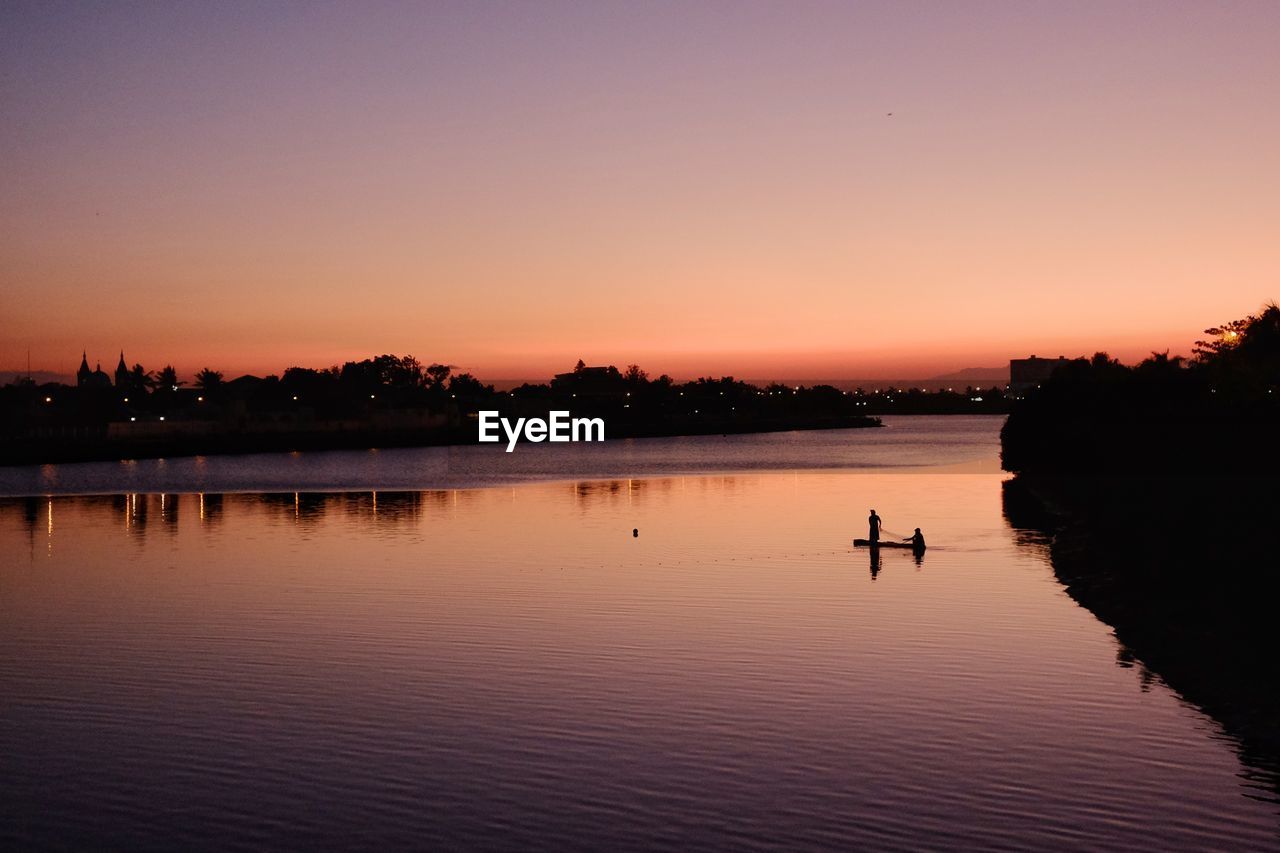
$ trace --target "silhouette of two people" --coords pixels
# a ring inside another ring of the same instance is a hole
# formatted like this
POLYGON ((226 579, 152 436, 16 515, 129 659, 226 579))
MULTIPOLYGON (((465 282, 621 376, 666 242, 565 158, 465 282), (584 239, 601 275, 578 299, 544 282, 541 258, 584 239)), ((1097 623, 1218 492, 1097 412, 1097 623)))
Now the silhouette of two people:
MULTIPOLYGON (((872 545, 879 543, 884 521, 872 508, 868 520, 869 527, 868 540, 872 545)), ((926 547, 924 538, 920 528, 916 527, 912 536, 903 538, 902 542, 909 542, 915 550, 922 550, 926 547)))

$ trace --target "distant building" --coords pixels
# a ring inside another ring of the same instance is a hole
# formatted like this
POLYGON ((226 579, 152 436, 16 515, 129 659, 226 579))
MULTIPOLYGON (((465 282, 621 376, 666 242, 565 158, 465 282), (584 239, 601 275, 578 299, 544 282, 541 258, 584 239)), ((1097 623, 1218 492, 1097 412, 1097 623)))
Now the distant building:
MULTIPOLYGON (((78 387, 85 388, 108 389, 112 387, 112 377, 102 370, 100 361, 94 370, 90 369, 87 360, 87 352, 82 352, 82 361, 76 375, 78 387)), ((114 375, 114 386, 117 390, 127 393, 144 391, 145 388, 137 388, 137 377, 128 369, 122 350, 114 375)))
POLYGON ((112 387, 111 377, 101 369, 101 365, 99 362, 95 370, 90 370, 87 361, 87 352, 83 352, 81 364, 77 372, 77 386, 83 388, 108 389, 112 387))
POLYGON ((555 379, 564 382, 586 382, 606 380, 611 376, 616 376, 620 373, 615 366, 584 366, 571 372, 556 374, 555 379))
POLYGON ((559 391, 567 391, 584 396, 622 396, 626 390, 625 381, 616 366, 580 366, 571 372, 556 374, 551 384, 553 389, 559 391))
POLYGON ((1010 360, 1010 376, 1009 393, 1017 395, 1037 386, 1049 378, 1058 367, 1067 363, 1068 359, 1061 355, 1055 359, 1040 358, 1033 354, 1027 358, 1010 360))

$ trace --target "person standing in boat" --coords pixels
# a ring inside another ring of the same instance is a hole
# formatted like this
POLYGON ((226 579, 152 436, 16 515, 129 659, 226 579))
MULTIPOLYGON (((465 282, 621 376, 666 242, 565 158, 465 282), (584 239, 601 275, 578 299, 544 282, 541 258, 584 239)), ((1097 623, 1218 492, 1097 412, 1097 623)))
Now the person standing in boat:
POLYGON ((880 537, 880 533, 882 525, 882 519, 877 515, 875 510, 871 508, 869 519, 869 534, 868 538, 869 542, 873 544, 878 543, 880 537))

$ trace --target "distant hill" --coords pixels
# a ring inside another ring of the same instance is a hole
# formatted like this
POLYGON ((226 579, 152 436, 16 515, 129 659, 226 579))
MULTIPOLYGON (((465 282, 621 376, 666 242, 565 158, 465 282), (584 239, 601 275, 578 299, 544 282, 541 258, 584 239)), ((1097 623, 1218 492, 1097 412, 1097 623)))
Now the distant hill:
MULTIPOLYGON (((68 384, 74 384, 74 376, 52 371, 32 370, 29 377, 37 384, 44 384, 54 382, 68 384)), ((25 369, 10 370, 0 371, 0 385, 15 383, 25 378, 29 375, 25 369)))
POLYGON ((820 384, 830 385, 842 390, 853 390, 861 388, 867 391, 916 388, 928 391, 934 391, 951 388, 962 391, 969 386, 984 388, 996 387, 1003 388, 1009 381, 1007 368, 1002 373, 999 369, 974 368, 948 375, 926 378, 814 378, 748 379, 752 384, 763 385, 776 381, 789 386, 812 386, 820 384), (958 376, 963 378, 948 378, 958 376))
POLYGON ((937 382, 962 382, 975 385, 984 385, 995 384, 1002 387, 1009 382, 1010 374, 1008 364, 997 367, 974 367, 966 368, 953 372, 932 377, 930 381, 937 382))

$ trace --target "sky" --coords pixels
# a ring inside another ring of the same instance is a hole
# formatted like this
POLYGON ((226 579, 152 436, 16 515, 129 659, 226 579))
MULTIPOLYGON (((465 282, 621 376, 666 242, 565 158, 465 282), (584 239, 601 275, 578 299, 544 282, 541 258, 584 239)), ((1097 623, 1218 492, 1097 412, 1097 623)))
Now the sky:
POLYGON ((655 374, 836 377, 925 376, 1031 354, 1186 352, 1204 327, 1251 313, 1280 294, 1280 10, 1276 2, 425 3, 74 3, 2 1, 0 5, 0 367, 74 371, 83 349, 111 370, 122 347, 130 363, 262 373, 397 352, 494 377, 538 377, 587 363, 639 363, 655 374))

